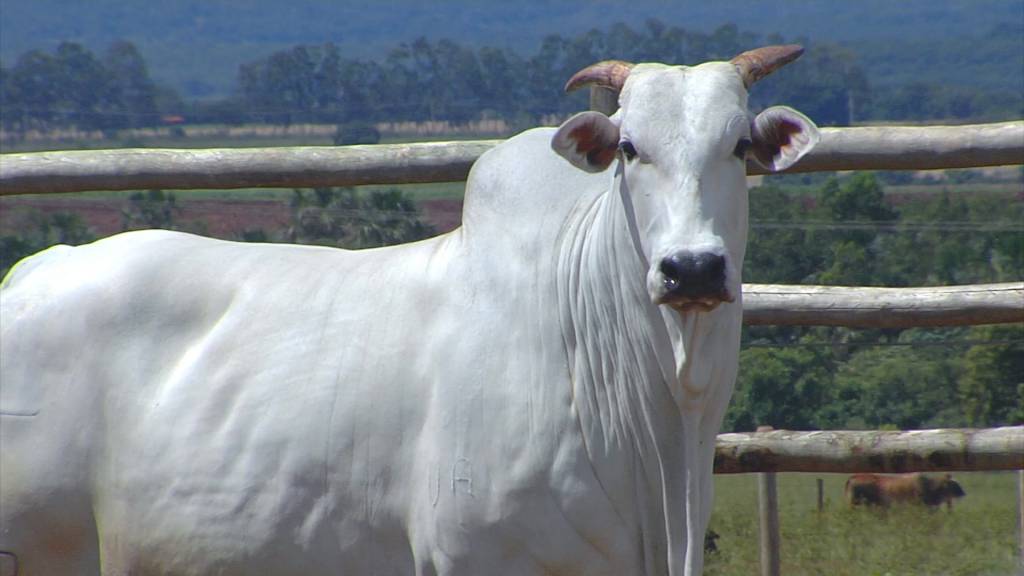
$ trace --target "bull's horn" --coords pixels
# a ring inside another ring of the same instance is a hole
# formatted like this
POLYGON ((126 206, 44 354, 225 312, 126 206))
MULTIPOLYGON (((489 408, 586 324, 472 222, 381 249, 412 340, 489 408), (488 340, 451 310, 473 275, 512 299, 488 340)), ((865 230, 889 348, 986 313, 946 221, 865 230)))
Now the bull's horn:
POLYGON ((566 84, 565 91, 569 92, 589 84, 594 84, 612 89, 616 92, 620 92, 634 64, 627 62, 615 60, 608 60, 591 65, 575 73, 566 84))
POLYGON ((730 61, 736 68, 743 79, 745 87, 749 88, 756 82, 782 66, 798 58, 805 51, 801 45, 777 45, 759 48, 742 53, 735 57, 730 61))

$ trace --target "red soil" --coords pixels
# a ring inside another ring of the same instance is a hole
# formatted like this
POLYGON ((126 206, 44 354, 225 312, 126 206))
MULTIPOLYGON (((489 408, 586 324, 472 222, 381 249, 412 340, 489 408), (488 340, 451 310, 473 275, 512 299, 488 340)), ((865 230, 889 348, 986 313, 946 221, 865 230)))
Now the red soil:
MULTIPOLYGON (((289 224, 291 216, 287 203, 271 201, 246 201, 188 200, 178 196, 179 211, 174 218, 180 229, 197 232, 218 238, 237 239, 246 231, 260 229, 271 235, 289 224)), ((126 203, 118 199, 30 196, 0 197, 0 235, 16 234, 34 227, 31 216, 34 211, 46 214, 58 212, 71 212, 79 215, 95 235, 102 237, 122 231, 122 210, 126 203)), ((434 226, 439 233, 455 229, 461 222, 461 200, 430 200, 419 203, 425 220, 434 226)))

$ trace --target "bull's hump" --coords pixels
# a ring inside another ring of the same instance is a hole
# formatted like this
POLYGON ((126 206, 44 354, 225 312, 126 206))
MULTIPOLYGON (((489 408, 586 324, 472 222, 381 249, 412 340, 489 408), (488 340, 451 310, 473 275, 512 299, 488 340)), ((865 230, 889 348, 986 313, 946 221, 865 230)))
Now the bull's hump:
POLYGON ((463 214, 463 221, 467 228, 478 230, 501 230, 508 234, 523 234, 530 235, 538 233, 542 222, 564 220, 583 195, 598 193, 611 181, 609 171, 596 174, 588 174, 575 168, 551 150, 550 142, 556 130, 549 128, 536 128, 513 137, 481 156, 474 165, 467 180, 463 214))

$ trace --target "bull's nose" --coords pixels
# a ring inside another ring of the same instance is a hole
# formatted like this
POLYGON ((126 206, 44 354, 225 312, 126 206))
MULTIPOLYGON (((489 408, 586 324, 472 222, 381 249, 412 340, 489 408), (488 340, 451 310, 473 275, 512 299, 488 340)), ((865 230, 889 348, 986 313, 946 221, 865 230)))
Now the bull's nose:
POLYGON ((663 278, 666 300, 689 299, 687 300, 710 299, 722 300, 726 295, 726 261, 724 255, 708 252, 695 253, 687 251, 682 251, 664 258, 659 265, 659 270, 663 278))

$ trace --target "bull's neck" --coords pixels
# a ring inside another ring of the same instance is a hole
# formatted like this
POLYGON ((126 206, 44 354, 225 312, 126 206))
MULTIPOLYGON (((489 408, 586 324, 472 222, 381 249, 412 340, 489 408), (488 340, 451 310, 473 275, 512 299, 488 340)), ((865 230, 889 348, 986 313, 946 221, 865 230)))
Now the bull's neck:
POLYGON ((563 242, 560 269, 570 271, 559 288, 564 330, 570 355, 579 410, 593 415, 594 438, 611 445, 628 441, 631 445, 650 434, 651 418, 668 418, 677 411, 671 395, 676 368, 669 330, 660 310, 651 303, 645 285, 647 267, 633 237, 629 211, 617 189, 619 181, 616 177, 616 188, 591 200, 580 209, 563 242))
MULTIPOLYGON (((645 285, 647 267, 636 241, 628 200, 619 191, 620 179, 615 177, 611 191, 582 203, 562 237, 559 269, 568 273, 559 281, 560 312, 572 376, 573 402, 589 456, 601 485, 626 520, 642 529, 647 568, 665 567, 667 542, 680 539, 679 526, 669 527, 668 509, 678 505, 679 471, 683 469, 680 442, 683 433, 680 410, 672 392, 678 374, 671 332, 677 329, 650 300, 645 285)), ((677 508, 671 516, 676 518, 683 511, 677 508)))

